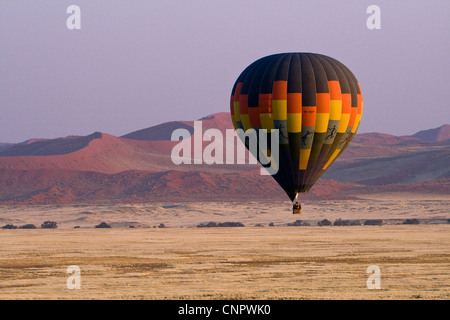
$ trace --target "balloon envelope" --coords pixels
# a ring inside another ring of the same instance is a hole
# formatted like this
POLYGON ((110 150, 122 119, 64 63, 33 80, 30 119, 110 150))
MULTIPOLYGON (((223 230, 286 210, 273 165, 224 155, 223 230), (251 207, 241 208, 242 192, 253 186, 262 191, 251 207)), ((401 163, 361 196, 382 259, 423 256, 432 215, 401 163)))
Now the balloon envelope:
POLYGON ((280 53, 261 58, 250 65, 240 74, 233 87, 230 102, 231 116, 235 129, 254 129, 279 130, 279 158, 278 171, 273 177, 293 201, 299 193, 308 192, 312 186, 345 149, 352 139, 360 123, 363 106, 361 90, 356 78, 348 68, 337 60, 324 55, 312 53, 280 53))

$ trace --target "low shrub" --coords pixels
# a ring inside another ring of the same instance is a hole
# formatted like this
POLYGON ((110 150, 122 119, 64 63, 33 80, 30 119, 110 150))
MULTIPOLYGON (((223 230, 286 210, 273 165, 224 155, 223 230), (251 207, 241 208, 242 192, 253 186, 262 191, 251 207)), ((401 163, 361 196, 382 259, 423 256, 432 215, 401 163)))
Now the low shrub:
POLYGON ((206 224, 202 223, 196 226, 199 228, 206 227, 217 227, 217 223, 215 222, 210 222, 206 224))
POLYGON ((402 223, 405 224, 409 224, 407 225, 411 224, 415 224, 413 225, 419 224, 419 220, 414 218, 415 219, 407 219, 402 223))
POLYGON ((206 224, 202 223, 196 226, 199 228, 204 227, 244 227, 244 224, 243 224, 239 222, 224 222, 222 223, 210 222, 206 224))
POLYGON ((383 220, 379 219, 369 219, 371 220, 366 220, 364 223, 364 225, 372 225, 379 226, 383 224, 383 220))
POLYGON ((323 220, 317 223, 318 226, 330 226, 332 225, 331 221, 330 221, 326 219, 323 220))
POLYGON ((289 223, 288 222, 287 226, 310 226, 310 224, 306 222, 304 222, 301 220, 296 220, 295 222, 289 223))
POLYGON ((222 223, 218 223, 217 227, 244 227, 244 224, 243 224, 239 222, 224 222, 222 223))
POLYGON ((42 225, 41 223, 41 228, 57 228, 57 223, 53 221, 45 221, 42 225))
POLYGON ((95 228, 111 228, 111 226, 105 222, 101 222, 100 224, 95 226, 95 228))
POLYGON ((19 229, 36 229, 36 226, 33 224, 27 224, 20 226, 19 229))
POLYGON ((337 219, 333 224, 333 226, 350 226, 350 221, 348 220, 337 219))
POLYGON ((17 226, 16 226, 12 224, 8 224, 4 226, 3 225, 2 229, 17 229, 17 226))

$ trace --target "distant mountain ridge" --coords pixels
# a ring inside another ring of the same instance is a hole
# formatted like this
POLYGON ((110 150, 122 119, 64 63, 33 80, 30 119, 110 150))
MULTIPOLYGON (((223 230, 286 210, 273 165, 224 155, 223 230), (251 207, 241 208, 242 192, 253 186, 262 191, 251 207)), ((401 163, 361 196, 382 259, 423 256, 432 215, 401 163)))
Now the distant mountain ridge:
POLYGON ((410 137, 418 138, 422 140, 430 142, 435 141, 439 141, 437 142, 450 140, 450 124, 446 124, 442 126, 437 128, 425 130, 420 131, 410 137))
POLYGON ((0 143, 0 153, 5 150, 15 145, 16 144, 8 143, 0 143))
MULTIPOLYGON (((232 200, 259 199, 288 199, 271 177, 259 175, 259 165, 174 165, 171 160, 171 150, 179 142, 170 140, 173 129, 184 128, 192 135, 203 134, 194 130, 194 121, 173 121, 126 134, 120 137, 98 132, 85 136, 71 136, 63 138, 30 140, 19 144, 0 144, 0 203, 19 204, 109 202, 114 202, 177 201, 225 199, 232 200)), ((380 192, 380 190, 390 190, 410 192, 450 193, 450 124, 438 128, 420 131, 412 136, 397 136, 380 133, 357 134, 347 149, 305 197, 314 198, 348 198, 360 193, 380 192)), ((200 119, 203 131, 210 128, 216 128, 222 131, 233 128, 229 113, 225 112, 211 115, 200 119)))
MULTIPOLYGON (((50 155, 60 155, 70 153, 83 148, 87 146, 92 139, 98 139, 102 137, 102 132, 96 132, 86 136, 70 136, 61 138, 49 139, 30 139, 18 144, 4 143, 0 143, 0 157, 5 156, 27 156, 50 155)), ((440 127, 426 130, 422 130, 412 135, 406 136, 398 136, 381 133, 367 133, 357 134, 355 139, 362 143, 379 144, 387 144, 392 145, 416 139, 428 142, 441 142, 450 140, 450 125, 446 124, 440 127)), ((194 131, 194 121, 172 121, 142 129, 120 136, 121 138, 144 141, 171 141, 172 132, 176 129, 186 129, 192 135, 194 131)), ((204 117, 198 120, 204 122, 203 129, 215 128, 222 131, 233 128, 229 113, 227 112, 221 112, 204 117)))
POLYGON ((4 151, 0 152, 0 156, 36 156, 59 155, 67 154, 76 151, 85 147, 94 139, 98 139, 102 137, 102 133, 96 132, 87 136, 71 136, 63 138, 49 139, 31 139, 19 144, 10 147, 4 151))
POLYGON ((192 126, 179 121, 172 121, 174 122, 169 122, 158 125, 144 129, 135 131, 131 133, 122 136, 120 137, 130 139, 137 140, 150 141, 171 140, 171 136, 173 131, 177 129, 187 129, 191 135, 194 131, 192 126))

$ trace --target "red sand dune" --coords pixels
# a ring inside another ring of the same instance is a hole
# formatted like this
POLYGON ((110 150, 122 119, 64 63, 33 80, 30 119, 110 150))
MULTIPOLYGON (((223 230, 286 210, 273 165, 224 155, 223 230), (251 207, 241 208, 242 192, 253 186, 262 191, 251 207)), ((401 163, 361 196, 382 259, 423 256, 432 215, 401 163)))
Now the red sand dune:
MULTIPOLYGON (((288 199, 272 177, 259 175, 259 165, 174 165, 171 160, 171 151, 178 141, 170 141, 171 132, 179 125, 193 133, 194 121, 182 121, 163 124, 119 137, 99 132, 85 137, 70 137, 37 141, 12 147, 0 154, 0 203, 30 203, 117 202, 144 202, 150 200, 168 201, 238 199, 288 199)), ((357 134, 345 152, 309 192, 306 198, 348 198, 353 194, 386 190, 435 193, 450 193, 450 142, 445 140, 448 124, 433 132, 435 138, 430 142, 424 141, 421 136, 401 137, 377 133, 357 134)), ((202 119, 203 131, 213 127, 224 131, 233 127, 228 112, 208 116, 202 119)), ((195 132, 189 141, 193 152, 193 144, 200 132, 195 132)), ((210 143, 203 141, 203 147, 210 143)))
MULTIPOLYGON (((195 201, 258 200, 263 199, 290 200, 272 178, 256 174, 221 173, 201 172, 184 172, 171 170, 160 172, 136 171, 126 171, 115 174, 56 169, 17 170, 9 169, 0 169, 0 202, 4 204, 53 204, 76 203, 138 203, 150 201, 195 201)), ((341 194, 337 191, 353 190, 359 186, 349 183, 343 183, 331 181, 320 181, 307 195, 302 195, 302 199, 334 199, 351 198, 351 196, 341 194)))
MULTIPOLYGON (((172 133, 175 129, 186 129, 192 134, 194 131, 194 121, 172 121, 144 129, 138 130, 122 136, 124 138, 136 140, 153 141, 163 140, 170 141, 172 133)), ((233 129, 233 125, 230 116, 229 112, 223 112, 210 115, 202 118, 197 121, 201 121, 203 131, 212 128, 218 129, 223 132, 227 129, 233 129)))
MULTIPOLYGON (((128 143, 125 139, 119 138, 106 134, 101 134, 101 138, 92 139, 87 146, 71 153, 59 155, 33 156, 6 156, 0 157, 0 168, 25 170, 51 168, 58 169, 65 169, 85 171, 92 171, 106 173, 115 173, 133 168, 145 170, 158 170, 158 162, 148 156, 149 152, 144 152, 146 147, 152 151, 152 146, 139 146, 138 144, 128 143)), ((159 148, 153 146, 153 151, 159 148)))

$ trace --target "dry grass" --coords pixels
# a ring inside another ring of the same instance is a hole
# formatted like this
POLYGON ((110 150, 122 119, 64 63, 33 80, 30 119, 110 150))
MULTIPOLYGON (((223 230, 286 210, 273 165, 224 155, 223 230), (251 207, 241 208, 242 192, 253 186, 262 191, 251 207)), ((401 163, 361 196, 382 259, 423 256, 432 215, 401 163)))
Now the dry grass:
POLYGON ((389 225, 391 226, 307 227, 222 228, 114 229, 16 230, 0 230, 0 299, 450 299, 450 225, 389 225), (366 288, 367 267, 374 264, 381 268, 381 290, 370 290, 366 288), (66 286, 68 265, 78 265, 81 269, 81 290, 69 290, 66 286))

